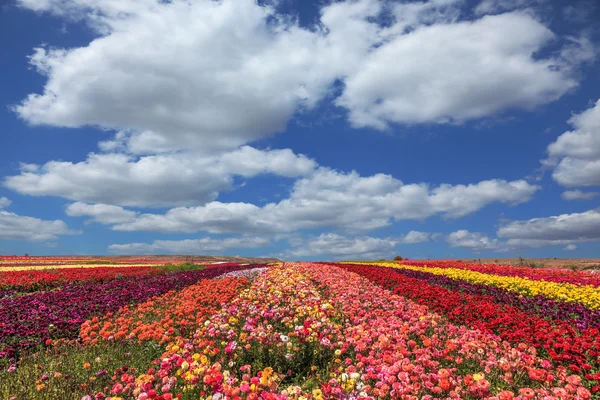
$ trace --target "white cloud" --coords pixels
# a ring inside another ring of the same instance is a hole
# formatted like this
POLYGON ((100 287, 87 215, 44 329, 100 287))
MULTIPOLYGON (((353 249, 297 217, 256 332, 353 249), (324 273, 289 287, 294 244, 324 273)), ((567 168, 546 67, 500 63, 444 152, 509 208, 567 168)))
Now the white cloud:
POLYGON ((316 257, 320 256, 331 257, 338 259, 370 259, 390 257, 394 252, 395 246, 399 243, 398 239, 389 238, 359 237, 347 237, 332 233, 328 233, 311 238, 301 244, 301 246, 291 250, 288 254, 292 257, 316 257))
POLYGON ((127 231, 187 232, 206 231, 212 233, 276 232, 292 232, 297 230, 324 227, 334 227, 352 231, 362 231, 390 225, 393 220, 419 220, 438 215, 450 218, 458 218, 475 212, 492 203, 518 204, 528 201, 539 188, 522 180, 509 182, 501 180, 490 180, 468 185, 441 185, 433 188, 426 184, 405 184, 389 175, 379 174, 363 178, 355 172, 343 173, 320 167, 313 175, 296 181, 289 198, 260 207, 252 204, 212 202, 200 207, 183 207, 171 209, 165 214, 142 214, 133 222, 116 225, 113 229, 127 231))
POLYGON ((592 61, 596 58, 598 50, 596 45, 592 41, 589 36, 582 34, 579 36, 570 36, 566 37, 566 44, 561 50, 561 57, 565 60, 569 60, 572 64, 576 65, 592 61))
POLYGON ((269 240, 261 237, 251 237, 231 238, 215 239, 208 237, 200 239, 172 240, 156 240, 151 243, 143 243, 113 244, 109 246, 109 251, 118 254, 160 254, 164 253, 185 254, 201 254, 218 252, 233 249, 244 249, 265 247, 270 244, 269 240))
POLYGON ((30 63, 49 78, 42 94, 31 94, 15 109, 22 118, 33 124, 45 124, 68 127, 88 125, 131 130, 130 148, 140 153, 193 148, 229 149, 286 129, 287 121, 299 107, 311 107, 325 94, 338 73, 334 69, 342 64, 331 57, 319 62, 319 55, 326 56, 322 35, 317 31, 302 29, 270 7, 258 5, 254 0, 216 1, 209 0, 160 2, 147 0, 132 2, 72 0, 20 0, 21 5, 36 10, 50 11, 60 15, 82 17, 102 34, 86 46, 72 49, 54 49, 36 48, 30 63))
POLYGON ((8 198, 4 197, 0 197, 0 209, 7 208, 12 202, 8 198))
POLYGON ((476 14, 495 14, 517 9, 521 9, 539 5, 546 3, 546 0, 482 0, 477 6, 474 10, 476 14))
POLYGON ((498 239, 490 239, 486 234, 475 232, 470 232, 467 230, 459 230, 449 234, 446 239, 452 248, 453 247, 468 248, 474 251, 489 250, 499 250, 503 248, 503 244, 498 241, 498 239))
POLYGON ((290 149, 278 150, 259 150, 246 146, 237 150, 213 156, 190 153, 180 153, 146 156, 139 158, 123 154, 90 154, 85 161, 77 163, 58 161, 51 161, 36 169, 29 166, 22 170, 20 175, 7 177, 4 182, 5 186, 22 194, 38 196, 59 196, 76 201, 127 206, 169 206, 203 204, 217 198, 219 192, 232 188, 234 176, 249 177, 269 173, 287 177, 295 177, 309 174, 316 166, 315 162, 302 155, 296 155, 290 149))
POLYGON ((556 36, 529 13, 513 12, 465 22, 460 0, 440 0, 393 4, 376 0, 333 2, 322 7, 317 25, 301 28, 293 18, 252 0, 155 1, 18 0, 22 7, 86 21, 100 35, 86 46, 67 49, 38 47, 29 62, 48 79, 41 94, 31 94, 14 109, 28 123, 70 127, 89 125, 120 131, 121 136, 101 143, 105 152, 123 148, 138 155, 192 148, 205 150, 231 149, 282 131, 295 112, 314 106, 326 96, 337 79, 345 84, 342 94, 335 103, 349 110, 350 121, 356 126, 368 126, 383 129, 391 123, 443 123, 484 117, 511 108, 532 108, 554 100, 576 85, 571 62, 558 55, 541 59, 536 54, 556 36), (378 25, 377 20, 389 21, 388 25, 378 25))
POLYGON ((579 114, 574 115, 569 121, 575 130, 565 132, 548 146, 548 159, 543 161, 544 164, 554 167, 553 178, 560 184, 567 187, 588 186, 600 186, 600 99, 594 106, 579 114))
POLYGON ((570 245, 565 246, 564 250, 571 251, 573 251, 577 249, 577 246, 573 244, 568 244, 570 245))
POLYGON ((599 193, 595 192, 584 192, 580 190, 570 190, 562 193, 561 196, 564 200, 588 200, 592 199, 597 196, 598 196, 599 193))
POLYGON ((500 228, 497 233, 499 237, 508 239, 508 244, 514 246, 537 247, 542 247, 554 245, 564 245, 573 244, 579 242, 600 241, 600 212, 597 210, 590 210, 585 212, 559 215, 543 218, 536 218, 524 221, 518 221, 512 222, 500 228))
POLYGON ((128 210, 118 206, 102 204, 88 204, 80 202, 76 202, 67 206, 65 211, 67 215, 75 217, 88 216, 92 217, 93 221, 105 224, 116 224, 128 222, 134 220, 137 214, 136 212, 128 210))
POLYGON ((22 216, 6 211, 0 211, 0 239, 7 240, 47 241, 57 239, 59 235, 74 234, 78 232, 70 231, 64 221, 58 220, 42 220, 37 218, 26 216, 22 216))
POLYGON ((403 237, 401 241, 401 243, 408 244, 415 244, 425 242, 432 240, 432 234, 428 232, 415 231, 411 231, 403 237))
POLYGON ((572 69, 568 61, 562 57, 540 59, 536 54, 556 37, 548 28, 527 13, 515 12, 492 16, 485 16, 479 20, 437 24, 420 27, 408 33, 392 37, 365 57, 363 64, 347 77, 343 93, 336 103, 348 109, 351 123, 357 127, 387 128, 390 123, 439 123, 458 122, 487 116, 512 108, 530 109, 555 100, 577 85, 577 81, 571 77, 572 69))

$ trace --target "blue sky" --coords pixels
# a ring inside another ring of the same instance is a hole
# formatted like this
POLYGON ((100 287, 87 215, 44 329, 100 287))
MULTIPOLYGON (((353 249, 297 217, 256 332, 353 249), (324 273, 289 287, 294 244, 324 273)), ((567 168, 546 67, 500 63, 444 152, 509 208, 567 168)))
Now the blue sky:
POLYGON ((115 254, 168 253, 276 256, 288 259, 336 259, 381 258, 401 254, 410 258, 533 257, 597 257, 600 238, 600 71, 598 59, 600 33, 593 23, 600 15, 600 7, 593 1, 566 2, 545 0, 433 0, 416 2, 375 0, 255 2, 251 0, 156 1, 11 0, 0 8, 0 181, 0 254, 115 254))

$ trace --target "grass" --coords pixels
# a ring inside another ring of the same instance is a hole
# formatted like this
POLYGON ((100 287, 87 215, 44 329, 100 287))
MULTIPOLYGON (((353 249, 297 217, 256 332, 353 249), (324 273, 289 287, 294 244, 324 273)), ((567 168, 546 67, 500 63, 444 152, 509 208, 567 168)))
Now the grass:
POLYGON ((84 394, 102 392, 107 395, 112 385, 110 380, 115 372, 126 372, 135 376, 146 371, 152 361, 158 359, 164 351, 164 346, 153 342, 139 343, 107 342, 93 346, 65 345, 47 350, 43 350, 25 357, 19 362, 15 371, 9 372, 4 371, 0 372, 0 399, 7 399, 12 398, 33 400, 68 399, 80 400, 84 394))
POLYGON ((181 272, 197 270, 202 270, 207 268, 203 265, 187 262, 179 264, 168 264, 160 265, 156 267, 159 271, 166 273, 181 272))

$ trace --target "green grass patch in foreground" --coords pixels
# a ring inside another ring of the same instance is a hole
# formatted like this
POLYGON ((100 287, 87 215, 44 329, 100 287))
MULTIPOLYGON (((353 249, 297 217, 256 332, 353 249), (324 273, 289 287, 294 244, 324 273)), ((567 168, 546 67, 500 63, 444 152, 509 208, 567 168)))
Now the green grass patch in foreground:
POLYGON ((139 343, 107 342, 92 346, 66 345, 33 354, 23 358, 13 372, 0 371, 0 399, 37 400, 73 399, 80 400, 82 396, 99 392, 109 395, 112 384, 112 377, 117 369, 122 368, 118 372, 123 373, 125 368, 128 374, 136 376, 147 371, 152 361, 158 359, 164 351, 164 346, 153 342, 139 343))

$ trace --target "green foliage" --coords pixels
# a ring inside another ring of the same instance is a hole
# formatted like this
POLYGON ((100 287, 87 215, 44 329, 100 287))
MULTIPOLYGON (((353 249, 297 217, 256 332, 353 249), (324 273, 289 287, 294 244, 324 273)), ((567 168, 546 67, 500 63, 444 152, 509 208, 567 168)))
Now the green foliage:
POLYGON ((81 399, 84 394, 102 392, 109 394, 104 388, 112 386, 111 378, 117 368, 127 367, 127 372, 136 376, 146 371, 152 361, 160 357, 165 347, 151 341, 143 344, 117 342, 108 342, 93 346, 65 345, 46 350, 42 350, 21 360, 13 372, 0 371, 0 399, 9 399, 14 396, 18 399, 36 400, 65 399, 81 399), (40 383, 44 385, 43 389, 39 390, 40 383), (85 369, 86 363, 90 365, 85 369))
POLYGON ((179 264, 166 264, 155 267, 162 272, 166 273, 181 272, 196 270, 201 270, 207 268, 203 265, 187 262, 179 264))

